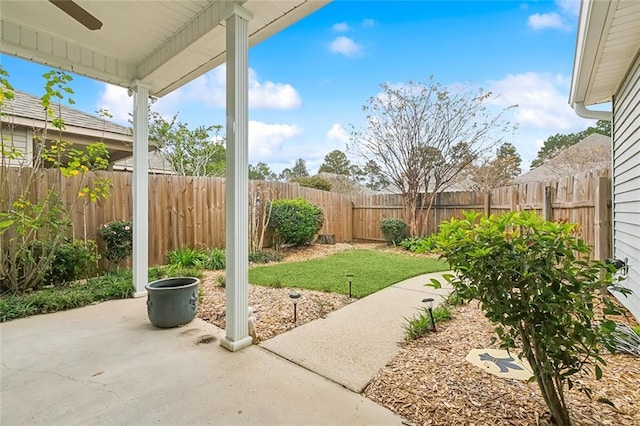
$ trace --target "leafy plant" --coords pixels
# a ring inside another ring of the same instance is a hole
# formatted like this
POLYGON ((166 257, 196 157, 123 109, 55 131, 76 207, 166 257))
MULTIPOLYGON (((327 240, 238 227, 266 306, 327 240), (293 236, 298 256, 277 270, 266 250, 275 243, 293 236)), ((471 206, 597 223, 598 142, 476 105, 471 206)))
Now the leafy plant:
POLYGON ((399 245, 406 250, 416 253, 424 253, 432 251, 434 247, 433 239, 429 237, 410 237, 402 240, 399 245))
POLYGON ((226 288, 226 275, 219 275, 216 279, 217 282, 219 287, 226 288))
POLYGON ((93 274, 96 270, 96 263, 99 258, 97 251, 97 247, 94 241, 90 240, 86 242, 79 240, 68 241, 61 244, 55 252, 53 261, 49 268, 44 281, 49 284, 58 285, 68 283, 79 279, 86 278, 93 274))
MULTIPOLYGON (((406 340, 414 340, 432 331, 431 317, 427 308, 422 308, 419 312, 410 319, 406 319, 407 323, 403 327, 405 331, 405 336, 406 340)), ((432 309, 433 318, 435 324, 452 319, 453 316, 450 308, 447 304, 443 304, 432 309)))
MULTIPOLYGON (((24 155, 13 133, 12 126, 0 126, 0 185, 3 189, 0 193, 0 290, 16 294, 36 289, 43 285, 55 259, 70 232, 70 213, 78 203, 91 203, 106 198, 109 194, 110 180, 98 177, 86 178, 89 172, 107 169, 109 153, 105 144, 101 142, 91 144, 81 150, 73 148, 72 143, 62 140, 65 124, 61 116, 61 105, 64 100, 72 105, 71 76, 61 71, 49 71, 42 76, 46 79, 45 93, 41 98, 43 129, 33 129, 33 153, 24 155), (36 187, 39 196, 34 201, 36 187)), ((6 109, 6 101, 14 98, 14 91, 9 82, 7 73, 0 65, 0 116, 6 109)), ((67 269, 58 271, 61 275, 74 274, 67 269)), ((68 247, 61 250, 70 253, 68 247)))
POLYGON ((321 228, 324 222, 324 215, 321 209, 317 206, 302 198, 295 199, 286 199, 276 200, 271 203, 272 208, 269 226, 273 231, 275 242, 277 247, 284 243, 290 243, 296 245, 302 245, 310 243, 315 235, 321 228))
MULTIPOLYGON (((594 306, 598 301, 595 296, 604 285, 626 295, 631 292, 612 281, 612 270, 600 262, 589 259, 590 247, 575 235, 575 224, 545 221, 534 213, 517 212, 498 216, 482 217, 476 213, 466 213, 463 220, 453 219, 440 225, 440 232, 435 238, 436 247, 456 273, 447 277, 460 297, 466 300, 479 300, 488 319, 493 322, 502 347, 510 349, 518 347, 520 357, 525 357, 533 369, 534 375, 554 422, 560 425, 570 425, 570 419, 564 394, 565 386, 570 389, 575 385, 572 376, 592 367, 598 380, 602 375, 601 365, 606 364, 601 355, 601 345, 613 350, 612 335, 616 323, 605 318, 595 318, 594 306)), ((620 312, 608 297, 603 297, 604 313, 611 314, 620 312)), ((583 391, 590 395, 590 390, 582 387, 583 391)))
POLYGON ((405 222, 400 219, 396 218, 383 218, 380 222, 379 226, 387 244, 392 245, 398 244, 403 240, 408 237, 409 233, 408 227, 405 222))
POLYGON ((210 270, 217 270, 224 269, 226 265, 226 254, 223 249, 215 248, 210 249, 202 252, 202 257, 200 261, 200 266, 205 269, 210 270))
POLYGON ((131 256, 133 248, 133 223, 129 221, 116 220, 108 223, 101 226, 98 231, 98 236, 104 243, 104 248, 103 253, 104 257, 119 266, 122 261, 131 256))
POLYGON ((205 257, 203 252, 198 250, 187 247, 181 247, 181 248, 172 250, 167 254, 167 258, 170 265, 175 268, 200 268, 205 257))

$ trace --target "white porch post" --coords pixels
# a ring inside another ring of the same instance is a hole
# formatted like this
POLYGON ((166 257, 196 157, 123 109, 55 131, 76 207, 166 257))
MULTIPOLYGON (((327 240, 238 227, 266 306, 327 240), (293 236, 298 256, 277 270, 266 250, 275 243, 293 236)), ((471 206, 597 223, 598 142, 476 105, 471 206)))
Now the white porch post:
POLYGON ((141 297, 146 295, 146 286, 148 278, 147 272, 148 268, 148 159, 148 133, 149 91, 147 87, 136 81, 133 87, 133 178, 133 283, 135 290, 134 297, 141 297))
POLYGON ((234 352, 251 344, 251 338, 248 334, 248 320, 247 316, 248 300, 248 22, 252 17, 251 13, 235 3, 226 21, 226 88, 227 94, 226 105, 227 115, 226 138, 226 251, 227 255, 226 270, 226 335, 220 345, 234 352))

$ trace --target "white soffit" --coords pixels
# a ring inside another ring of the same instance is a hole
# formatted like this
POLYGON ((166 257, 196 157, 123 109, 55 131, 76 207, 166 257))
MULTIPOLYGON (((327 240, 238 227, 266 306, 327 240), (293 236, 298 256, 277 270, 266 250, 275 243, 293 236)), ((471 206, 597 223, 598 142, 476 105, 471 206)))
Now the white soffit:
POLYGON ((583 102, 586 106, 611 101, 633 61, 640 51, 640 0, 583 0, 581 9, 570 99, 570 103, 583 102))
POLYGON ((128 88, 135 79, 148 86, 151 95, 163 96, 219 65, 225 61, 225 36, 224 21, 236 3, 240 4, 255 16, 249 23, 250 45, 254 45, 301 19, 328 3, 330 0, 194 0, 169 1, 143 0, 138 1, 94 0, 75 0, 77 4, 103 22, 102 29, 90 31, 46 0, 0 0, 0 52, 13 55, 128 88))

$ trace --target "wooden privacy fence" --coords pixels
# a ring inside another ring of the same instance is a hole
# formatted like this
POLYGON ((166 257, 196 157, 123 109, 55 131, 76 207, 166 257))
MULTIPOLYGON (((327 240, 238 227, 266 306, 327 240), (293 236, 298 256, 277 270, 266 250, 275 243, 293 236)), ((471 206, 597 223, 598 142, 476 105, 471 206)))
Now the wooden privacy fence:
MULTIPOLYGON (((578 224, 579 235, 594 247, 594 256, 601 259, 611 256, 611 182, 607 170, 587 173, 583 176, 562 178, 547 182, 525 183, 496 189, 487 194, 475 192, 448 192, 438 194, 429 217, 421 217, 427 224, 426 233, 435 232, 439 223, 452 218, 461 218, 463 211, 481 211, 490 215, 519 210, 533 210, 549 219, 570 221, 578 224)), ((167 251, 185 246, 192 247, 225 247, 225 182, 222 178, 188 177, 164 175, 149 175, 149 264, 164 264, 167 251)), ((383 217, 403 218, 402 198, 398 195, 392 194, 353 197, 304 187, 291 183, 250 181, 250 200, 257 190, 261 195, 258 208, 262 208, 268 199, 304 198, 321 207, 325 216, 325 224, 319 233, 335 235, 336 242, 361 241, 383 241, 378 224, 383 217)), ((112 184, 111 197, 96 203, 77 202, 71 213, 73 238, 96 239, 97 227, 114 220, 131 220, 133 212, 132 191, 132 174, 124 172, 99 172, 86 175, 89 180, 97 176, 109 178, 112 184)), ((32 184, 30 196, 32 202, 37 202, 55 175, 54 170, 39 172, 41 177, 32 184)), ((61 180, 65 203, 71 206, 80 186, 80 176, 61 180)), ((8 185, 22 185, 21 179, 11 177, 19 175, 10 172, 8 185)))

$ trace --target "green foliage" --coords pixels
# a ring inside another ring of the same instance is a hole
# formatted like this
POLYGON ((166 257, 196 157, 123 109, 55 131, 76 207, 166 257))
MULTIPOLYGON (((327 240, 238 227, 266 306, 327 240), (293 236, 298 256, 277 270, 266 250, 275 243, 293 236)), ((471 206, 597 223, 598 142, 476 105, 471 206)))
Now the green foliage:
MULTIPOLYGON (((503 348, 519 347, 520 355, 526 358, 532 367, 539 386, 556 424, 565 425, 570 423, 564 396, 565 385, 571 388, 574 384, 572 376, 593 367, 599 379, 603 362, 600 345, 611 348, 611 333, 615 328, 615 323, 603 317, 597 327, 593 307, 599 301, 594 298, 605 285, 625 295, 631 291, 612 282, 612 271, 599 262, 588 259, 590 247, 575 235, 575 225, 571 224, 545 221, 534 213, 516 212, 500 216, 482 217, 475 213, 468 213, 463 220, 451 220, 440 225, 440 232, 435 239, 436 246, 455 272, 455 276, 448 277, 459 296, 465 300, 478 299, 488 319, 493 322, 503 348)), ((603 297, 604 312, 611 313, 619 312, 609 298, 603 297)))
POLYGON ((351 166, 350 162, 345 153, 339 150, 335 150, 325 155, 324 160, 318 170, 318 174, 323 172, 349 176, 351 175, 351 166))
POLYGON ((255 180, 274 181, 278 180, 278 176, 273 172, 267 164, 263 162, 259 162, 254 166, 251 164, 248 165, 248 175, 250 180, 255 180))
MULTIPOLYGON (((415 315, 409 319, 404 319, 408 322, 403 327, 405 331, 405 340, 414 340, 432 331, 431 317, 427 308, 423 308, 415 315)), ((445 304, 433 308, 432 312, 435 325, 436 323, 452 320, 453 315, 450 307, 445 304)))
POLYGON ((272 208, 269 226, 273 231, 277 246, 283 243, 290 243, 296 245, 310 244, 317 232, 321 229, 324 222, 324 215, 321 209, 317 206, 302 198, 296 199, 286 199, 276 200, 271 203, 272 208))
POLYGON ((118 265, 132 254, 133 246, 133 223, 129 221, 116 220, 103 225, 98 230, 98 236, 104 243, 104 248, 102 255, 110 261, 118 265))
POLYGON ((168 264, 175 268, 200 268, 205 257, 203 251, 198 250, 187 247, 180 247, 182 248, 171 250, 167 255, 168 264))
POLYGON ((224 176, 226 169, 226 151, 223 138, 219 136, 222 125, 200 126, 194 129, 190 129, 187 124, 178 121, 178 114, 174 115, 171 120, 167 120, 158 113, 150 112, 149 138, 157 143, 159 150, 168 160, 173 170, 178 174, 184 176, 224 176))
POLYGON ((434 247, 434 242, 432 238, 428 237, 410 237, 402 240, 399 244, 402 248, 411 252, 418 253, 426 253, 432 251, 434 247))
MULTIPOLYGON (((45 81, 45 92, 40 99, 43 115, 44 128, 34 131, 33 154, 26 158, 15 146, 11 128, 0 128, 1 153, 0 160, 0 204, 3 209, 0 213, 0 292, 8 291, 16 294, 36 289, 49 282, 61 283, 86 275, 86 263, 91 263, 91 248, 84 249, 76 242, 68 242, 66 238, 70 230, 70 213, 78 202, 95 202, 109 196, 109 179, 94 177, 90 181, 85 180, 88 172, 107 169, 108 163, 108 150, 103 142, 91 143, 82 150, 74 148, 72 144, 60 139, 64 134, 65 124, 60 113, 62 101, 73 105, 73 91, 69 85, 73 77, 62 71, 53 70, 44 74, 45 81), (29 191, 37 187, 39 193, 37 198, 29 191), (7 165, 14 166, 10 180, 7 165), (42 173, 44 167, 51 168, 53 172, 42 173), (67 195, 70 188, 78 194, 67 195)), ((0 115, 5 105, 5 101, 13 98, 13 89, 8 82, 8 74, 0 67, 0 115)))
POLYGON ((295 178, 308 177, 309 175, 306 165, 306 161, 301 158, 296 160, 292 169, 286 168, 284 169, 279 176, 280 180, 288 181, 295 178))
POLYGON ((327 180, 319 176, 314 176, 312 177, 302 177, 294 178, 290 179, 290 182, 295 182, 300 184, 301 186, 313 188, 326 191, 330 191, 332 187, 331 183, 327 180))
POLYGON ((376 191, 380 191, 389 186, 391 182, 389 177, 375 160, 368 160, 364 166, 361 170, 360 177, 359 181, 364 181, 365 186, 371 189, 376 191))
POLYGON ((250 263, 263 264, 274 262, 278 262, 283 259, 283 255, 279 252, 261 251, 250 251, 248 258, 250 263))
POLYGON ((216 280, 218 284, 219 287, 226 288, 226 275, 219 275, 216 280))
POLYGON ((226 252, 222 249, 216 248, 212 248, 207 250, 202 251, 202 258, 199 265, 204 269, 209 270, 218 270, 225 269, 226 263, 226 252))
POLYGON ((254 266, 249 269, 249 282, 257 285, 272 286, 274 282, 278 282, 284 287, 288 287, 331 292, 345 294, 349 292, 346 274, 353 274, 352 285, 352 294, 356 297, 363 297, 408 278, 426 273, 446 270, 448 265, 438 260, 402 254, 370 250, 350 250, 325 257, 298 262, 279 263, 274 265, 254 266))
POLYGON ((380 222, 379 226, 387 244, 392 245, 396 245, 398 244, 409 236, 409 231, 406 223, 400 219, 394 218, 383 218, 380 222))
POLYGON ((538 167, 557 155, 565 149, 576 144, 591 134, 598 133, 607 136, 611 136, 611 123, 607 121, 598 120, 595 127, 591 126, 584 130, 576 133, 564 134, 556 134, 547 138, 538 152, 536 159, 533 160, 531 164, 531 168, 538 167))
POLYGON ((83 240, 64 241, 56 250, 52 263, 45 278, 45 283, 56 285, 69 283, 79 279, 86 278, 95 273, 96 269, 96 263, 99 259, 97 252, 97 247, 94 241, 89 240, 85 243, 83 240))
POLYGON ((522 159, 515 146, 511 143, 505 142, 497 149, 496 158, 502 161, 504 168, 503 173, 509 180, 521 174, 521 167, 522 159))

